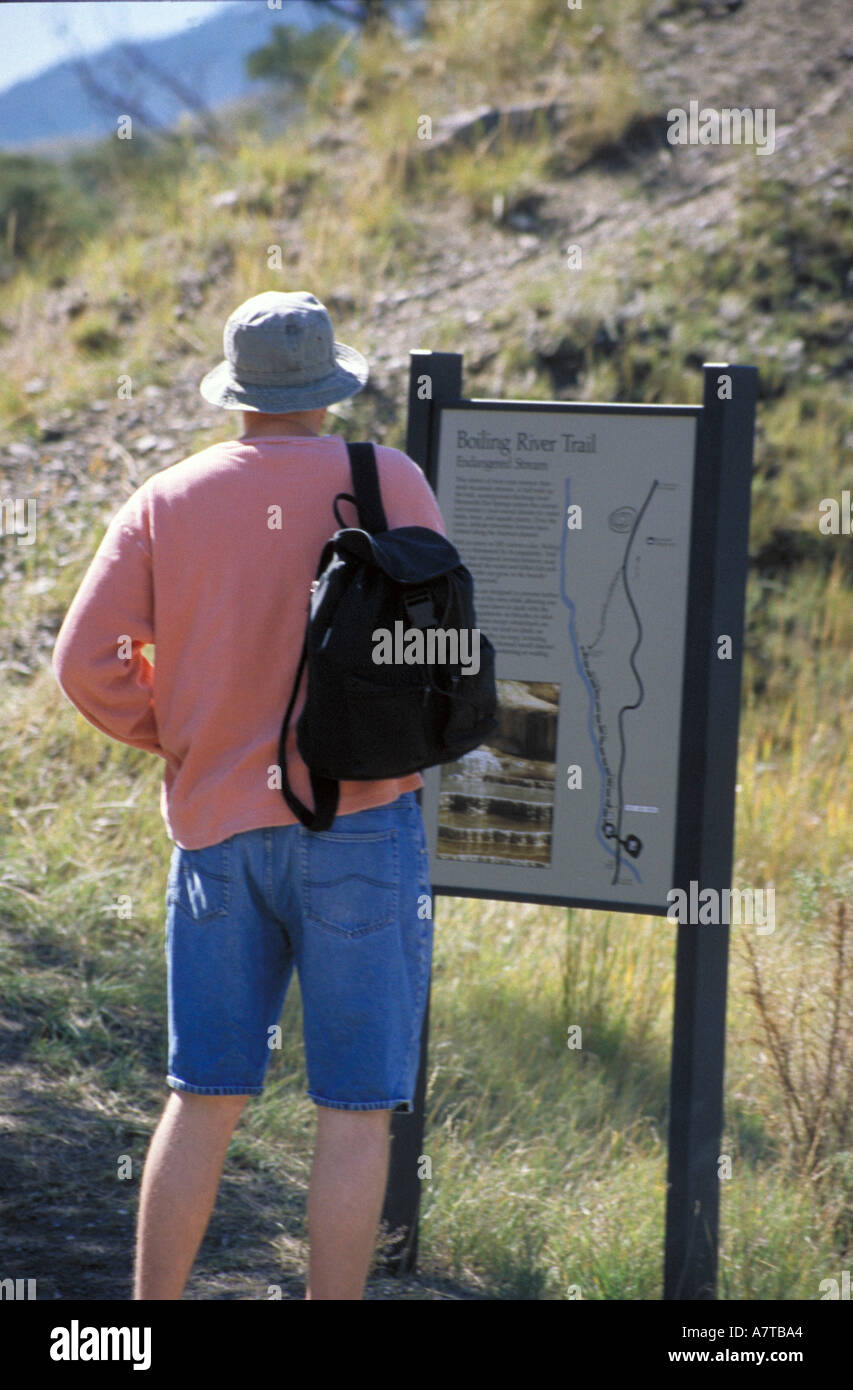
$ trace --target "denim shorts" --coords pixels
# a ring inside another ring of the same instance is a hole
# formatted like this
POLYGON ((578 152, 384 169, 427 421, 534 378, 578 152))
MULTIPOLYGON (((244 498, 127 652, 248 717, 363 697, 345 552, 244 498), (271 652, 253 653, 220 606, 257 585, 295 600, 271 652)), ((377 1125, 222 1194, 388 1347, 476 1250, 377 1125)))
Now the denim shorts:
POLYGON ((431 966, 433 934, 428 853, 419 803, 413 790, 387 804, 338 817, 327 832, 311 832, 299 824, 253 829, 199 850, 173 849, 167 890, 166 955, 168 974, 169 1054, 167 1084, 175 1089, 209 1095, 260 1094, 272 1052, 276 1029, 294 966, 299 974, 308 1096, 318 1105, 347 1110, 412 1110, 431 966))

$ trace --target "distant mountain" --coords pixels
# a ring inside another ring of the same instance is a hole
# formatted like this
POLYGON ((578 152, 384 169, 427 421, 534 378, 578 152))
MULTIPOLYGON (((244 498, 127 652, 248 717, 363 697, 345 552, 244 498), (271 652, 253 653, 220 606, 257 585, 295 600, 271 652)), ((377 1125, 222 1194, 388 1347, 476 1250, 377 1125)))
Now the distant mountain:
MULTIPOLYGON (((61 152, 62 146, 115 133, 117 116, 132 110, 136 100, 156 125, 172 125, 186 108, 179 97, 145 70, 135 70, 118 43, 96 53, 85 55, 94 79, 105 88, 125 96, 127 104, 108 111, 89 93, 70 59, 0 92, 0 150, 26 149, 43 156, 61 152)), ((209 108, 263 90, 262 83, 248 79, 245 60, 249 53, 267 42, 273 25, 285 23, 305 31, 323 22, 346 24, 305 0, 284 0, 281 9, 271 9, 257 0, 235 0, 229 8, 190 29, 167 37, 133 43, 147 60, 197 93, 209 108)), ((407 0, 400 12, 407 22, 422 6, 407 0)))

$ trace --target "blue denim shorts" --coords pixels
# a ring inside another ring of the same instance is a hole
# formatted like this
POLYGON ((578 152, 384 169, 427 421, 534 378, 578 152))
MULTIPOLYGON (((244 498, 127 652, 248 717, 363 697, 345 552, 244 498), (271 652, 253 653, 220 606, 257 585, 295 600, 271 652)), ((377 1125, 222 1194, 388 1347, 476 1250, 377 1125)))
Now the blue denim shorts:
POLYGON ((166 955, 168 974, 169 1055, 167 1084, 175 1089, 210 1095, 261 1094, 278 1022, 294 966, 300 982, 308 1095, 317 1105, 350 1110, 412 1110, 431 965, 433 934, 428 853, 420 807, 413 791, 391 803, 338 817, 327 832, 315 833, 298 824, 249 830, 199 850, 173 849, 167 890, 166 955))

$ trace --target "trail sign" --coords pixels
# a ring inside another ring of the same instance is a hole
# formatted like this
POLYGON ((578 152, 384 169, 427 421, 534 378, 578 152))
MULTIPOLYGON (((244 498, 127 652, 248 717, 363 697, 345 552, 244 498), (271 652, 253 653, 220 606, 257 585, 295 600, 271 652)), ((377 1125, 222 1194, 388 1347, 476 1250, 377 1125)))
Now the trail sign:
MULTIPOLYGON (((474 576, 478 623, 496 646, 500 725, 490 742, 457 762, 427 771, 421 800, 430 851, 434 895, 473 896, 673 916, 673 903, 730 888, 756 376, 754 367, 705 364, 703 405, 600 404, 463 398, 460 354, 411 353, 407 451, 423 468, 438 498, 450 536, 474 576)), ((715 1292, 728 924, 709 927, 680 916, 677 935, 664 1297, 709 1298, 715 1292)), ((415 1255, 418 1182, 404 1168, 398 1138, 420 1150, 421 1116, 394 1118, 395 1151, 384 1219, 405 1232, 398 1262, 408 1268, 415 1255)))

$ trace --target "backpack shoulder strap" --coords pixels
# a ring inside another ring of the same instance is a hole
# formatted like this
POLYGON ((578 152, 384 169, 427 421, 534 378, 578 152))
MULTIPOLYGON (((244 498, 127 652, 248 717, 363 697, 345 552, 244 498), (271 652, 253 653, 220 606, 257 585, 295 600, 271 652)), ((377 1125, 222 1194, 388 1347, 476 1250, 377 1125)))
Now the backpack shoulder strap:
POLYGON ((291 718, 307 656, 307 639, 306 635, 289 702, 280 733, 278 755, 278 763, 282 778, 282 797, 304 827, 314 831, 324 831, 329 829, 336 817, 339 798, 339 782, 319 775, 308 768, 314 804, 314 812, 295 795, 288 776, 286 746, 291 718))
POLYGON ((362 528, 373 535, 388 529, 387 519, 382 502, 380 486, 374 448, 371 442, 347 443, 355 495, 362 528))

